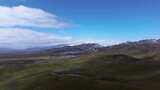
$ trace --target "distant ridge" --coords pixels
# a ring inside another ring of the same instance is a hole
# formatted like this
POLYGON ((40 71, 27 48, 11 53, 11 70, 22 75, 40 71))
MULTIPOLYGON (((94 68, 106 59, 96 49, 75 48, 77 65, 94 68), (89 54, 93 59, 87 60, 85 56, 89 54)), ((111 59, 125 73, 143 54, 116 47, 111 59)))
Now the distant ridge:
POLYGON ((100 48, 99 47, 99 52, 103 52, 109 54, 123 54, 132 56, 141 57, 139 58, 143 57, 147 57, 158 56, 160 53, 160 39, 145 39, 147 40, 142 40, 134 42, 128 42, 116 45, 106 47, 100 48))

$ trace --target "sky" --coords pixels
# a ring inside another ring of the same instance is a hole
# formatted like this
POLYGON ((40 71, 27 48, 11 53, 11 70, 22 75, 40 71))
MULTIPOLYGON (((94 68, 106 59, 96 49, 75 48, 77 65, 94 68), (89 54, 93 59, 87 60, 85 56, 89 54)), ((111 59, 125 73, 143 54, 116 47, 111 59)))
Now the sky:
POLYGON ((146 39, 156 39, 160 38, 160 0, 0 0, 0 47, 19 47, 17 48, 32 47, 50 45, 67 44, 71 44, 73 45, 83 43, 99 43, 103 45, 110 45, 128 41, 134 41, 146 39))

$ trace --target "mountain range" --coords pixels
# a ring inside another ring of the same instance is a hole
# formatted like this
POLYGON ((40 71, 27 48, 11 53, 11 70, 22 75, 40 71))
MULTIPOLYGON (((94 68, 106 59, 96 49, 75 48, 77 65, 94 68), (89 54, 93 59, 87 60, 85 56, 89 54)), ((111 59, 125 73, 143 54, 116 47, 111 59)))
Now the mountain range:
POLYGON ((102 46, 98 44, 94 43, 83 44, 79 45, 72 46, 66 45, 60 45, 47 47, 31 48, 21 50, 13 49, 2 48, 0 52, 0 56, 2 57, 9 56, 21 55, 25 56, 29 55, 36 56, 40 55, 55 56, 77 56, 90 54, 95 53, 103 53, 111 55, 114 54, 122 54, 132 56, 139 58, 146 57, 158 57, 160 53, 160 39, 156 40, 157 39, 146 39, 148 40, 144 40, 133 42, 128 42, 115 45, 109 46, 102 46))

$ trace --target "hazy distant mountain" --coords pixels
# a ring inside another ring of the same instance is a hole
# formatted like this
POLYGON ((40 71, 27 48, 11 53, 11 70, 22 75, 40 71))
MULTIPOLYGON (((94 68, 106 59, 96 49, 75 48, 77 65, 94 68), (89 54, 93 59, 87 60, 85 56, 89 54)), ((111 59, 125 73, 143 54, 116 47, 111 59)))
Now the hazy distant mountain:
POLYGON ((99 48, 102 47, 98 44, 92 44, 94 43, 90 44, 92 43, 88 44, 84 44, 73 46, 66 46, 59 48, 51 48, 47 50, 40 52, 42 53, 55 56, 72 55, 82 55, 91 53, 96 51, 98 47, 99 48))
POLYGON ((5 48, 7 49, 5 49, 0 51, 0 56, 3 57, 13 57, 17 56, 15 57, 26 56, 76 56, 89 54, 95 52, 97 49, 98 48, 102 47, 98 44, 92 44, 94 43, 90 44, 92 43, 88 44, 84 44, 72 46, 66 45, 65 44, 61 45, 52 46, 42 47, 33 48, 23 49, 13 49, 13 50, 5 48))

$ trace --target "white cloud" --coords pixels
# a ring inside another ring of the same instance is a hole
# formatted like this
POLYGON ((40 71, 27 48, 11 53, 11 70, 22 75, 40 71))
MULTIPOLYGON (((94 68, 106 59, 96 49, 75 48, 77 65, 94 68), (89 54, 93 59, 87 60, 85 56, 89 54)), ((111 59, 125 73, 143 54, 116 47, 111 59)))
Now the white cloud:
POLYGON ((78 40, 74 40, 72 37, 68 36, 60 36, 47 33, 39 32, 28 29, 12 28, 1 28, 0 31, 0 48, 14 48, 21 49, 34 47, 49 46, 59 45, 61 44, 76 45, 86 43, 97 43, 101 45, 107 46, 115 44, 117 44, 119 43, 111 40, 98 40, 92 39, 78 40))
POLYGON ((63 37, 50 34, 46 33, 38 32, 27 29, 9 28, 1 28, 0 31, 0 47, 7 48, 28 48, 32 47, 47 46, 53 45, 66 44, 70 44, 72 38, 70 37, 63 37))
POLYGON ((24 29, 23 27, 27 27, 44 28, 54 28, 59 29, 69 27, 72 25, 58 20, 56 15, 49 13, 41 9, 33 8, 26 7, 21 5, 22 6, 10 7, 0 6, 0 48, 27 48, 45 46, 49 46, 53 45, 66 44, 75 45, 85 43, 98 43, 102 45, 112 45, 118 43, 111 40, 99 40, 91 39, 79 40, 75 40, 70 37, 59 36, 47 33, 39 32, 29 29, 24 29), (23 28, 14 28, 16 27, 21 27, 23 28))
POLYGON ((69 27, 71 26, 71 24, 61 21, 59 21, 57 16, 51 13, 49 13, 41 9, 35 8, 26 7, 22 5, 13 7, 0 6, 0 27, 13 27, 17 26, 24 27, 30 27, 47 28, 52 28, 59 29, 69 27))

